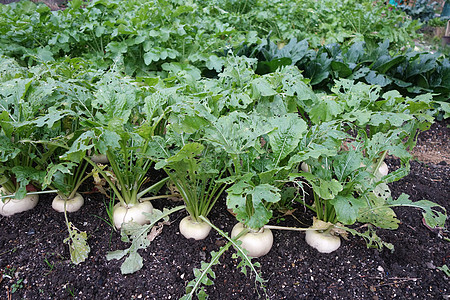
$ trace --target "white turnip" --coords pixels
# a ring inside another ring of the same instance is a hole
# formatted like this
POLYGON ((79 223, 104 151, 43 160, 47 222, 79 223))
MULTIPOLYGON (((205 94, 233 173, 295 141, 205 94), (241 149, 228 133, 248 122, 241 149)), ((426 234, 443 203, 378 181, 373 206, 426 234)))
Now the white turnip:
POLYGON ((144 201, 136 204, 130 204, 123 206, 119 203, 114 206, 113 211, 113 216, 114 224, 117 229, 120 229, 123 223, 126 223, 132 221, 142 225, 150 222, 143 213, 152 213, 153 209, 152 204, 148 201, 144 201))
POLYGON ((60 212, 64 212, 65 209, 68 212, 75 212, 79 210, 83 205, 84 203, 84 199, 81 194, 77 193, 76 193, 74 197, 67 199, 63 196, 62 195, 58 195, 53 199, 52 204, 52 208, 57 211, 60 212))
MULTIPOLYGON (((389 172, 389 169, 387 164, 383 161, 378 169, 378 171, 382 176, 386 176, 389 172)), ((363 167, 367 166, 365 164, 361 162, 360 166, 363 167)), ((376 166, 374 165, 372 165, 370 170, 374 170, 372 169, 376 166)))
POLYGON ((310 173, 311 170, 309 165, 307 163, 303 162, 302 161, 300 168, 301 166, 301 170, 305 172, 310 173))
MULTIPOLYGON (((39 197, 38 195, 28 195, 22 199, 6 198, 0 199, 0 214, 4 216, 9 216, 32 209, 37 205, 39 197)), ((7 190, 0 186, 0 195, 8 195, 7 190)))
POLYGON ((380 166, 378 170, 379 172, 382 176, 386 176, 389 172, 389 169, 386 163, 383 161, 380 166))
MULTIPOLYGON (((238 240, 242 241, 241 247, 247 250, 249 256, 257 258, 267 254, 272 247, 273 243, 273 235, 270 229, 262 228, 257 231, 251 230, 247 233, 240 237, 238 240)), ((231 234, 232 238, 236 237, 239 233, 245 229, 244 225, 241 223, 237 223, 233 228, 231 234)))
POLYGON ((181 220, 179 226, 180 233, 187 239, 192 238, 196 240, 200 240, 205 239, 208 235, 211 229, 211 226, 205 222, 201 221, 197 221, 193 220, 190 216, 187 216, 181 220))
POLYGON ((306 242, 312 247, 316 249, 321 253, 330 253, 336 250, 340 247, 341 243, 339 236, 336 236, 326 231, 322 232, 318 230, 307 230, 305 238, 306 242))
POLYGON ((104 164, 108 164, 109 162, 108 157, 106 155, 102 154, 95 154, 91 156, 91 160, 96 163, 104 164))
POLYGON ((314 217, 313 224, 306 233, 305 239, 308 244, 322 253, 330 253, 336 250, 340 247, 341 243, 340 237, 337 235, 340 234, 346 237, 346 233, 341 229, 335 227, 335 225, 329 222, 325 222, 321 220, 314 217))

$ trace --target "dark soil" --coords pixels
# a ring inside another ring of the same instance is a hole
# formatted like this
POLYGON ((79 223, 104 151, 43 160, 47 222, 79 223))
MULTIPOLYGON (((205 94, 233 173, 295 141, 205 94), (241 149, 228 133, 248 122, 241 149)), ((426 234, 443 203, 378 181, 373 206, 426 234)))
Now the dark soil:
MULTIPOLYGON (((199 268, 202 261, 209 261, 211 250, 217 251, 226 241, 213 231, 205 241, 187 240, 178 233, 178 223, 186 213, 182 211, 171 216, 172 224, 164 226, 162 232, 147 249, 139 251, 144 259, 144 267, 132 275, 120 275, 121 260, 106 261, 108 251, 128 248, 128 244, 121 241, 119 233, 114 231, 103 219, 107 219, 103 196, 93 193, 85 193, 86 202, 80 212, 70 214, 69 218, 79 229, 88 232, 91 250, 88 260, 78 265, 71 264, 68 247, 63 241, 68 235, 63 215, 51 209, 51 197, 42 197, 36 209, 7 218, 0 216, 0 299, 67 299, 71 297, 78 299, 179 299, 184 293, 187 282, 193 279, 193 268, 199 268)), ((216 278, 213 285, 206 289, 211 299, 224 299, 225 295, 230 299, 256 299, 259 295, 274 299, 448 299, 450 295, 450 278, 437 268, 446 264, 450 267, 450 246, 448 230, 431 230, 423 225, 421 212, 411 208, 395 209, 401 222, 397 231, 381 230, 377 231, 381 237, 395 246, 395 251, 368 249, 361 238, 351 237, 336 251, 330 254, 320 254, 305 243, 303 232, 274 231, 275 245, 269 254, 256 260, 261 264, 260 270, 263 278, 267 280, 266 293, 254 283, 254 276, 246 276, 237 269, 239 260, 232 257, 231 248, 220 260, 221 264, 214 267, 216 278)), ((430 199, 450 210, 450 164, 412 161, 410 175, 391 185, 395 198, 402 193, 410 194, 412 200, 430 199)), ((223 231, 229 232, 235 223, 234 217, 219 203, 209 217, 223 231)), ((448 142, 449 131, 448 122, 436 124, 419 140, 419 144, 429 143, 430 140, 448 142)), ((301 222, 310 223, 312 215, 299 206, 294 214, 301 222)), ((303 226, 291 216, 286 216, 278 225, 303 226)), ((159 208, 179 205, 178 203, 164 201, 154 202, 155 207, 159 208)), ((398 162, 392 158, 387 162, 394 169, 398 162)))

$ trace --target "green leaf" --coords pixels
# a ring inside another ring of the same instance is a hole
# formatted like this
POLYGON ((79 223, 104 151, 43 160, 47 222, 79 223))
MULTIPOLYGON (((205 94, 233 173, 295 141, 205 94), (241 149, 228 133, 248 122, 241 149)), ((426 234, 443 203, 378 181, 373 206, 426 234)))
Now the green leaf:
POLYGON ((318 99, 315 105, 311 108, 309 112, 311 120, 316 124, 319 124, 323 122, 327 122, 332 120, 340 114, 344 112, 344 107, 339 102, 337 97, 331 96, 323 96, 318 99))
POLYGON ((339 78, 345 78, 351 75, 353 72, 348 66, 348 65, 342 62, 336 61, 332 61, 331 64, 333 71, 337 72, 339 78))
MULTIPOLYGON (((14 126, 10 123, 11 121, 11 119, 7 111, 5 110, 3 110, 0 114, 0 128, 3 129, 4 132, 7 138, 11 139, 13 131, 14 131, 14 126)), ((2 142, 0 145, 3 144, 2 142)))
POLYGON ((438 267, 436 268, 444 272, 444 274, 448 277, 450 277, 450 270, 448 266, 446 265, 441 266, 443 267, 438 267))
POLYGON ((372 68, 382 74, 386 74, 390 69, 398 65, 404 61, 405 61, 405 56, 399 56, 392 58, 388 55, 384 56, 380 56, 373 66, 372 68))
POLYGON ((42 182, 45 176, 46 172, 42 170, 37 170, 36 168, 27 166, 14 166, 11 170, 14 174, 17 181, 20 185, 18 190, 16 191, 15 196, 16 199, 23 199, 26 195, 26 186, 31 182, 42 182))
POLYGON ((129 133, 126 132, 120 124, 116 124, 117 126, 110 126, 109 129, 97 128, 96 127, 96 131, 99 131, 100 136, 97 136, 97 139, 93 141, 97 150, 101 153, 107 153, 108 150, 113 149, 118 149, 120 146, 120 142, 126 143, 132 139, 129 133), (113 129, 117 129, 116 131, 113 129))
POLYGON ((127 249, 125 250, 121 250, 111 251, 107 253, 106 258, 108 261, 111 260, 115 259, 118 260, 122 259, 124 256, 128 254, 129 250, 127 249))
POLYGON ((360 59, 364 54, 365 53, 364 46, 364 42, 360 41, 352 44, 348 50, 344 55, 345 58, 347 62, 354 63, 358 63, 360 59))
POLYGON ((146 65, 150 65, 152 62, 156 62, 158 61, 160 57, 159 52, 153 49, 150 49, 148 52, 144 53, 143 59, 144 57, 144 62, 146 65))
POLYGON ((381 228, 390 229, 397 229, 400 222, 397 218, 395 212, 391 209, 389 204, 385 200, 384 198, 376 196, 374 193, 370 193, 364 196, 363 196, 368 203, 365 207, 361 207, 359 214, 358 221, 364 223, 369 223, 381 228))
POLYGON ((257 78, 253 80, 252 80, 251 84, 254 96, 257 98, 261 96, 272 96, 278 93, 273 89, 268 81, 264 78, 257 78))
POLYGON ((338 193, 343 190, 342 184, 335 179, 327 180, 321 178, 313 174, 305 172, 301 172, 297 174, 290 174, 291 177, 302 177, 306 179, 311 185, 315 193, 321 198, 327 200, 335 198, 338 193))
POLYGON ((17 147, 17 145, 13 144, 9 138, 5 136, 1 135, 0 136, 0 162, 6 162, 13 159, 21 152, 20 148, 17 147))
POLYGON ((201 144, 196 142, 192 142, 192 143, 187 144, 180 149, 176 154, 168 158, 167 161, 169 164, 175 162, 184 161, 188 161, 193 159, 197 156, 201 154, 205 147, 201 144))
POLYGON ((275 203, 281 200, 280 190, 275 186, 268 184, 260 184, 256 186, 253 186, 244 180, 240 180, 227 189, 227 207, 233 210, 238 220, 247 226, 254 229, 258 229, 267 224, 272 216, 272 212, 266 208, 266 203, 275 203), (247 201, 247 199, 251 199, 251 201, 247 201), (247 207, 247 205, 251 205, 251 207, 247 207))
POLYGON ((125 53, 127 52, 128 48, 127 44, 124 42, 111 41, 105 48, 107 52, 109 52, 114 56, 125 53))
POLYGON ((49 127, 47 128, 53 128, 54 124, 62 119, 66 116, 69 115, 73 115, 73 112, 69 110, 58 110, 54 107, 50 107, 47 114, 38 118, 37 118, 32 122, 38 127, 42 127, 46 125, 49 127))
POLYGON ((285 66, 291 65, 293 63, 291 58, 283 57, 281 58, 274 59, 270 61, 262 61, 258 62, 257 68, 255 72, 258 74, 262 75, 275 72, 278 68, 285 66))
POLYGON ((264 127, 257 123, 256 118, 252 118, 243 113, 233 112, 228 115, 222 116, 205 129, 205 133, 204 138, 214 146, 221 148, 230 154, 240 154, 244 152, 249 148, 253 146, 254 147, 258 141, 258 137, 270 131, 271 128, 264 127))
POLYGON ((219 57, 215 55, 211 55, 208 58, 207 62, 206 60, 206 66, 207 68, 212 70, 213 69, 217 72, 222 72, 223 66, 224 66, 226 61, 225 58, 219 57))
POLYGON ((112 120, 122 120, 125 124, 129 119, 133 111, 139 103, 142 103, 142 99, 140 99, 136 85, 132 84, 132 80, 118 73, 112 71, 109 73, 105 74, 97 84, 97 89, 95 93, 95 97, 92 101, 92 106, 97 109, 96 116, 96 121, 104 125, 108 124, 112 120))
POLYGON ((299 143, 302 136, 307 129, 307 125, 306 122, 299 118, 297 114, 288 114, 281 117, 272 117, 269 121, 275 129, 268 133, 269 139, 269 143, 274 154, 277 159, 275 165, 278 165, 279 161, 280 161, 287 157, 290 153, 296 149, 299 143))
POLYGON ((382 74, 378 74, 374 71, 370 71, 365 77, 365 79, 369 84, 378 85, 382 87, 384 87, 392 83, 392 80, 390 79, 386 76, 382 74))
POLYGON ((253 188, 253 190, 249 191, 248 194, 253 196, 252 197, 252 201, 254 205, 261 203, 267 202, 274 203, 278 202, 281 198, 280 190, 276 187, 269 184, 260 184, 253 188))
POLYGON ((329 201, 333 204, 337 217, 338 221, 346 225, 350 225, 354 224, 357 220, 359 215, 359 209, 365 206, 364 200, 355 198, 350 195, 338 195, 333 199, 329 201))
POLYGON ((68 225, 69 233, 69 237, 64 240, 64 243, 67 243, 69 245, 69 249, 71 260, 74 264, 78 264, 85 261, 89 255, 90 249, 89 245, 87 243, 87 236, 86 232, 82 232, 77 229, 70 221, 67 225, 68 225))
POLYGON ((345 182, 348 177, 356 170, 359 168, 362 161, 362 155, 360 147, 362 146, 357 143, 350 143, 346 145, 350 148, 348 151, 344 151, 338 155, 334 157, 333 162, 333 166, 334 172, 339 182, 345 182), (355 149, 352 148, 355 147, 355 149))
POLYGON ((139 270, 143 267, 143 258, 136 252, 131 252, 129 256, 125 259, 121 266, 121 273, 124 274, 131 274, 139 270))
POLYGON ((36 49, 36 55, 38 60, 44 62, 50 62, 54 61, 53 54, 49 47, 44 47, 46 48, 40 48, 36 49))
POLYGON ((330 66, 332 59, 328 57, 327 53, 320 53, 315 59, 310 61, 306 66, 305 71, 305 76, 311 79, 310 85, 317 85, 329 77, 330 66))
POLYGON ((253 188, 251 185, 244 180, 238 180, 226 190, 227 194, 227 207, 232 210, 245 208, 246 202, 246 196, 249 191, 253 188))
POLYGON ((414 57, 409 61, 409 64, 404 75, 405 77, 403 78, 409 79, 414 76, 428 72, 436 68, 437 64, 437 59, 440 54, 436 53, 421 53, 421 54, 414 57))
POLYGON ((371 125, 378 126, 381 124, 384 124, 388 122, 394 126, 396 127, 400 127, 404 124, 403 123, 414 118, 411 114, 400 113, 390 112, 376 112, 372 114, 369 124, 371 125))
POLYGON ((72 143, 72 144, 68 151, 65 152, 60 158, 64 160, 68 160, 79 163, 85 156, 87 151, 93 147, 92 140, 96 138, 95 133, 92 131, 88 131, 83 133, 72 143))
POLYGON ((176 132, 180 134, 187 133, 194 133, 199 130, 209 125, 211 120, 216 119, 210 113, 204 105, 197 103, 192 103, 187 99, 182 103, 178 103, 171 106, 172 112, 169 118, 170 128, 176 132))
MULTIPOLYGON (((51 185, 54 180, 54 176, 59 173, 60 174, 66 174, 73 175, 72 171, 75 166, 77 166, 76 164, 69 162, 62 162, 64 163, 55 164, 51 163, 48 167, 46 176, 44 177, 43 184, 42 188, 45 189, 47 186, 51 185)), ((65 184, 64 182, 61 184, 65 184)))
POLYGON ((423 210, 423 216, 425 221, 427 225, 433 228, 440 227, 445 227, 445 222, 447 217, 445 208, 437 204, 427 200, 422 200, 413 202, 409 199, 409 195, 405 194, 401 194, 396 201, 392 199, 387 203, 390 207, 399 206, 406 206, 418 208, 423 210))
POLYGON ((380 250, 384 247, 385 247, 393 251, 394 247, 391 243, 384 242, 376 233, 376 232, 370 224, 367 226, 368 230, 362 233, 350 228, 342 228, 345 230, 351 233, 352 235, 362 237, 366 242, 367 248, 376 248, 380 250))

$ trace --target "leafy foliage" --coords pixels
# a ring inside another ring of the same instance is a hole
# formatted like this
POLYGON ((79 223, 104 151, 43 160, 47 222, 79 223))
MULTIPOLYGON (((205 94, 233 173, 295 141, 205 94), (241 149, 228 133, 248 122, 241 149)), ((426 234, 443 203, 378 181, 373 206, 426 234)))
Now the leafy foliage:
POLYGON ((448 58, 443 57, 438 54, 434 54, 409 51, 405 53, 393 53, 390 49, 390 41, 386 40, 376 46, 363 42, 357 42, 345 47, 335 44, 325 45, 316 50, 310 48, 306 39, 299 42, 293 39, 280 49, 276 44, 269 40, 255 46, 245 46, 235 49, 237 54, 258 58, 257 73, 262 74, 270 73, 281 67, 288 65, 296 65, 310 81, 314 88, 328 91, 339 80, 344 78, 379 86, 385 91, 397 90, 405 96, 414 96, 432 92, 435 100, 448 102, 450 94, 450 66, 448 58))
POLYGON ((406 13, 414 19, 418 19, 422 22, 426 22, 435 17, 435 8, 438 4, 439 3, 435 1, 431 3, 428 3, 431 1, 423 0, 416 0, 413 6, 407 5, 400 5, 397 7, 406 13))

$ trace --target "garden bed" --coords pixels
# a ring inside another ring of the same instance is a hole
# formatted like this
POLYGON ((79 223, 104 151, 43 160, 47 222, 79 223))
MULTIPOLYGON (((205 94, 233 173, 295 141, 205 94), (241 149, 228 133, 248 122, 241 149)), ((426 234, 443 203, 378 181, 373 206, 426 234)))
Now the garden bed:
MULTIPOLYGON (((71 222, 80 229, 87 232, 91 251, 87 260, 77 266, 71 262, 67 245, 62 242, 68 236, 63 214, 50 210, 52 196, 43 196, 35 209, 10 217, 0 217, 0 299, 66 299, 72 297, 79 299, 177 299, 184 294, 187 283, 193 279, 193 268, 199 268, 201 261, 208 261, 212 250, 217 251, 226 241, 213 231, 206 240, 200 241, 187 240, 179 237, 178 222, 187 214, 183 211, 173 214, 170 221, 146 250, 140 252, 144 259, 144 267, 132 275, 121 275, 120 270, 121 261, 105 259, 107 252, 129 247, 120 240, 120 234, 112 229, 103 219, 107 219, 103 195, 86 192, 86 202, 80 211, 69 215, 71 222)), ((380 230, 378 235, 395 246, 395 251, 367 249, 363 239, 352 237, 343 243, 341 248, 331 254, 320 254, 305 243, 303 233, 275 231, 274 236, 274 247, 268 255, 257 259, 261 264, 261 274, 266 281, 266 292, 256 287, 253 278, 245 276, 236 267, 239 261, 233 258, 231 249, 220 260, 221 264, 213 268, 217 276, 213 286, 206 288, 211 299, 221 299, 225 295, 231 299, 255 299, 258 295, 272 299, 444 299, 450 295, 450 278, 437 268, 446 264, 450 266, 450 243, 443 238, 450 238, 446 230, 431 230, 423 225, 420 211, 409 208, 395 209, 401 222, 397 231, 380 230)), ((390 186, 395 197, 404 192, 409 194, 412 200, 429 199, 449 209, 448 197, 450 190, 449 140, 450 134, 449 121, 435 123, 431 129, 420 136, 416 151, 426 147, 426 152, 436 151, 437 155, 432 159, 423 156, 421 161, 411 161, 411 174, 390 186)), ((222 230, 230 232, 236 219, 226 211, 223 198, 214 208, 209 219, 222 230)), ((303 212, 303 207, 299 206, 293 216, 301 216, 299 222, 310 223, 311 216, 303 212)), ((287 216, 279 224, 291 226, 303 226, 291 216, 287 216)), ((390 157, 387 164, 394 169, 398 161, 390 157)), ((160 209, 169 202, 160 200, 153 204, 160 209)))
POLYGON ((178 1, 70 1, 63 7, 60 0, 48 0, 47 6, 26 1, 0 7, 0 176, 2 200, 41 194, 37 207, 25 212, 22 200, 12 209, 15 200, 0 202, 0 299, 188 299, 197 298, 266 299, 424 299, 449 298, 449 231, 444 228, 448 206, 450 164, 449 121, 431 122, 450 117, 450 63, 446 55, 411 51, 420 24, 383 2, 363 1, 299 1, 294 6, 284 1, 198 1, 182 3, 178 1), (200 239, 202 234, 192 234, 191 227, 210 228, 206 216, 215 227, 203 241, 187 240, 186 235, 200 239), (239 244, 236 240, 254 237, 264 231, 266 245, 250 248, 246 242, 239 244), (322 254, 311 248, 311 236, 332 240, 332 249, 315 245, 322 254), (246 232, 232 240, 227 237, 237 220, 246 226, 246 232), (329 233, 354 234, 337 249, 340 239, 329 233), (165 200, 178 191, 184 202, 165 200), (72 200, 80 191, 86 204, 76 211, 83 201, 72 200), (274 230, 274 248, 266 255, 272 243, 268 225, 274 230), (296 227, 297 231, 278 231, 279 226, 296 227), (161 221, 161 214, 170 214, 170 220, 161 221), (352 20, 364 20, 358 29, 352 20), (419 132, 419 144, 413 149, 419 132))

